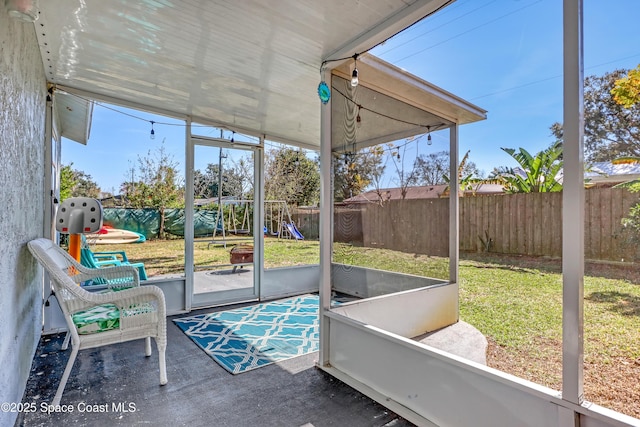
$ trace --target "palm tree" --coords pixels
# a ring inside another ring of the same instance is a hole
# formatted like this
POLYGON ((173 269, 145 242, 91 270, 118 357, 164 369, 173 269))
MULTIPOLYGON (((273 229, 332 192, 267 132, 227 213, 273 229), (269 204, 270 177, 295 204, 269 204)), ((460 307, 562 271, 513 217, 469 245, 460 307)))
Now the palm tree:
POLYGON ((521 166, 517 169, 505 167, 494 169, 492 176, 499 180, 504 186, 504 192, 509 193, 556 192, 562 191, 562 185, 557 179, 558 174, 562 171, 563 163, 561 159, 562 153, 562 146, 559 142, 554 144, 546 149, 539 152, 534 156, 522 147, 517 150, 509 148, 500 148, 512 157, 521 166))
MULTIPOLYGON (((470 150, 468 150, 460 162, 458 166, 458 170, 459 190, 458 192, 459 196, 463 196, 465 191, 472 190, 477 190, 478 184, 483 183, 483 180, 474 176, 474 173, 470 173, 465 176, 465 168, 467 164, 470 154, 470 150), (474 185, 476 186, 474 189, 474 185)), ((448 197, 450 189, 450 186, 448 185, 443 192, 441 196, 444 197, 448 197)), ((448 184, 450 184, 450 179, 448 175, 444 173, 443 180, 448 184)))

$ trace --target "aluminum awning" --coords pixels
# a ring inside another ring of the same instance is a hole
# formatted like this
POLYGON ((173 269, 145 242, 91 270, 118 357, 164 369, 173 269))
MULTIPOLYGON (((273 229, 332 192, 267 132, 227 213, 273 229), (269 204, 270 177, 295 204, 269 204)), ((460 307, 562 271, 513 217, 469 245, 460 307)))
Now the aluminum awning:
POLYGON ((317 91, 322 60, 346 57, 363 52, 451 2, 447 0, 383 0, 362 2, 358 0, 194 1, 145 0, 141 2, 60 0, 53 2, 40 2, 40 16, 35 25, 47 80, 68 93, 80 93, 113 103, 138 107, 179 118, 191 117, 194 122, 206 123, 273 140, 316 149, 320 143, 320 111, 317 91))
POLYGON ((360 78, 358 86, 352 88, 350 80, 354 61, 347 61, 332 70, 332 143, 334 151, 354 151, 377 144, 387 143, 414 136, 451 127, 454 124, 462 125, 486 119, 487 111, 372 55, 366 54, 358 57, 357 64, 360 78))

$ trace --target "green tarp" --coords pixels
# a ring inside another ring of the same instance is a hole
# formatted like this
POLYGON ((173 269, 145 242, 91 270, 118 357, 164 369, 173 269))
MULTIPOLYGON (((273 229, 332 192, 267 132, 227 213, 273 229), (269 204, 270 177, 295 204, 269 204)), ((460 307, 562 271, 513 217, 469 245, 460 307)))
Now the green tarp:
MULTIPOLYGON (((155 238, 159 237, 160 225, 160 214, 159 210, 151 208, 136 209, 114 208, 104 208, 104 224, 115 228, 128 230, 143 234, 147 238, 155 238)), ((196 210, 194 213, 194 229, 195 237, 202 237, 211 236, 216 226, 217 211, 213 210, 196 210)), ((177 236, 184 236, 184 226, 185 220, 184 209, 167 208, 165 212, 164 232, 177 236)), ((218 223, 218 231, 222 225, 218 223)))

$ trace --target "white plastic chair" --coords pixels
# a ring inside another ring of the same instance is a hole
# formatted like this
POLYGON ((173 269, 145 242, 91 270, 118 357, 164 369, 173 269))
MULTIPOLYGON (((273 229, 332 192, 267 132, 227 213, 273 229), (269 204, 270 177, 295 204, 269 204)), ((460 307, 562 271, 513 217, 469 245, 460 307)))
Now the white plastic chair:
POLYGON ((48 239, 40 238, 27 243, 29 250, 48 273, 52 281, 52 286, 65 318, 71 339, 72 351, 52 404, 59 405, 67 381, 79 350, 145 338, 145 356, 151 356, 151 336, 155 339, 159 354, 160 384, 167 384, 165 356, 166 344, 166 311, 164 295, 161 289, 155 286, 139 286, 138 270, 133 266, 120 266, 97 269, 89 269, 80 264, 61 248, 48 239), (119 311, 119 327, 110 330, 85 334, 80 334, 72 317, 76 313, 105 304, 115 305, 119 311), (78 285, 82 283, 100 283, 117 292, 90 292, 78 285))

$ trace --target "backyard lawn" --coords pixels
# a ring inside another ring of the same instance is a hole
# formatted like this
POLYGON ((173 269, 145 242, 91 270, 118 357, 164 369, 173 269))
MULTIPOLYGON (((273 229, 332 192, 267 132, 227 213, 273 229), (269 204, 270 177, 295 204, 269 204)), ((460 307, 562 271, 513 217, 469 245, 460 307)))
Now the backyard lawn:
MULTIPOLYGON (((561 315, 562 289, 561 262, 555 259, 479 254, 461 254, 460 271, 460 318, 479 329, 489 340, 487 359, 489 366, 558 390, 561 386, 561 315)), ((640 274, 634 266, 587 264, 584 291, 585 397, 589 401, 640 418, 640 274)), ((335 261, 344 263, 441 278, 448 277, 448 259, 378 249, 357 247, 336 243, 334 253, 335 261)), ((168 240, 118 246, 102 245, 94 247, 96 251, 125 250, 131 261, 144 262, 149 275, 182 272, 184 261, 183 240, 168 240)), ((314 241, 291 241, 268 239, 265 243, 265 267, 318 263, 319 244, 314 241)), ((194 251, 195 263, 201 266, 229 262, 229 250, 219 246, 207 247, 207 242, 198 242, 194 251)))

